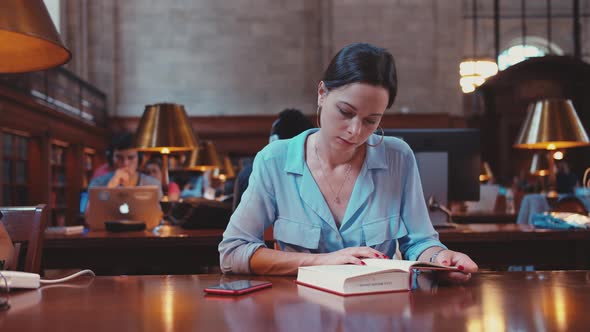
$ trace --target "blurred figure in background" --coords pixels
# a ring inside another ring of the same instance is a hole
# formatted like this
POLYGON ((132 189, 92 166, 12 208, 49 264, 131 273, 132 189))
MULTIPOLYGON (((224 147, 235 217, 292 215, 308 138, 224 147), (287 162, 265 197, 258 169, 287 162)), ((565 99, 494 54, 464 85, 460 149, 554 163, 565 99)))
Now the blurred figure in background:
MULTIPOLYGON (((274 121, 272 125, 269 139, 269 143, 281 139, 288 139, 296 136, 306 130, 314 127, 313 123, 298 109, 286 109, 279 113, 278 119, 274 121)), ((252 163, 249 163, 240 171, 235 181, 234 190, 234 195, 233 210, 237 207, 241 200, 242 195, 248 186, 248 180, 252 170, 252 163)))
MULTIPOLYGON (((159 180, 161 184, 163 174, 162 173, 162 159, 158 157, 151 157, 144 166, 143 171, 146 174, 159 180)), ((168 197, 170 201, 177 201, 180 196, 180 191, 179 187, 177 183, 173 181, 169 181, 168 188, 168 197)))
POLYGON ((114 137, 108 149, 107 154, 109 157, 109 162, 113 171, 94 179, 90 182, 89 187, 102 186, 112 187, 123 186, 127 187, 149 185, 161 185, 158 180, 150 176, 138 172, 138 166, 141 155, 135 147, 135 139, 133 134, 129 133, 121 133, 114 137))
POLYGON ((568 163, 564 160, 555 160, 556 172, 556 189, 558 193, 562 193, 573 194, 576 186, 580 185, 577 175, 570 171, 568 163))

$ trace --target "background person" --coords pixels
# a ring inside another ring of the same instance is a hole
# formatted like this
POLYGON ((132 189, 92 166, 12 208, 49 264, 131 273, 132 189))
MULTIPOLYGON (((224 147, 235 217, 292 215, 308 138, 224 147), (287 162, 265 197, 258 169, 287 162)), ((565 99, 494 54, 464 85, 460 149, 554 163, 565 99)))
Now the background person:
MULTIPOLYGON (((279 114, 278 119, 273 122, 270 133, 269 142, 281 139, 286 139, 291 138, 305 131, 306 130, 314 127, 312 122, 298 109, 291 108, 283 110, 279 114)), ((247 163, 237 175, 234 187, 234 198, 233 207, 234 211, 239 204, 242 196, 248 185, 248 180, 252 171, 252 163, 247 163)))
MULTIPOLYGON (((160 181, 160 186, 162 179, 162 159, 157 157, 153 157, 148 160, 144 166, 144 173, 160 181)), ((168 188, 168 197, 170 201, 177 201, 180 196, 180 191, 179 187, 177 183, 173 181, 169 181, 168 188)))

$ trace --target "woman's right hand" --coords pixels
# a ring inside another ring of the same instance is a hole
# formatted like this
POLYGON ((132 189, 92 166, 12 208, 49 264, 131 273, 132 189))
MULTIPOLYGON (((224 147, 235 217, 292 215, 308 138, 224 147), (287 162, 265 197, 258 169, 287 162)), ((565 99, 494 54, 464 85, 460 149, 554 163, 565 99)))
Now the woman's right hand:
POLYGON ((361 258, 375 258, 388 259, 389 257, 379 251, 369 247, 349 247, 331 253, 321 254, 317 254, 315 259, 312 265, 337 265, 346 264, 365 265, 361 258))

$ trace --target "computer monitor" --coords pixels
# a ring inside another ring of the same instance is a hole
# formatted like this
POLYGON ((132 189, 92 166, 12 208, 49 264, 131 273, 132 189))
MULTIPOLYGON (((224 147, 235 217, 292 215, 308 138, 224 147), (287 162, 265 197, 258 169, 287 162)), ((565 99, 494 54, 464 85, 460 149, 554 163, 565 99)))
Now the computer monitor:
MULTIPOLYGON (((450 201, 478 201, 480 187, 479 178, 481 160, 480 139, 480 130, 463 128, 458 129, 442 128, 435 128, 431 129, 384 129, 384 135, 398 137, 408 143, 414 152, 417 162, 426 201, 431 196, 435 197, 438 203, 445 205, 450 201)), ((431 213, 432 222, 436 225, 442 221, 446 222, 446 216, 431 213)))

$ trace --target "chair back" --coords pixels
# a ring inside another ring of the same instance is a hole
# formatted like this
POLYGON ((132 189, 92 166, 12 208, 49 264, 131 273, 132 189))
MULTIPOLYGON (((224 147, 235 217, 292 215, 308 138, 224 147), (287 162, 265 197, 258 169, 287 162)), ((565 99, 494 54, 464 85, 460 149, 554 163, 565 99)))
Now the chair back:
POLYGON ((40 274, 43 242, 48 210, 45 204, 41 204, 36 206, 12 207, 0 207, 3 216, 0 222, 2 222, 15 246, 15 255, 16 269, 20 271, 36 273, 40 274))

